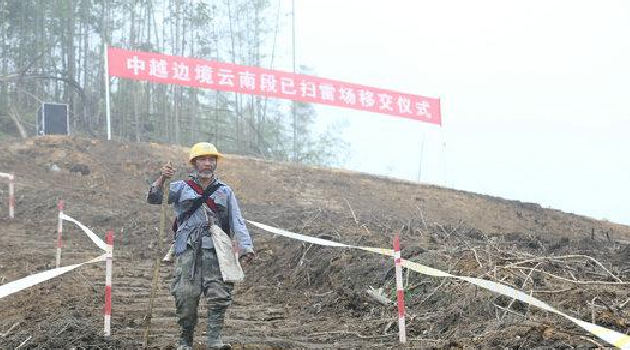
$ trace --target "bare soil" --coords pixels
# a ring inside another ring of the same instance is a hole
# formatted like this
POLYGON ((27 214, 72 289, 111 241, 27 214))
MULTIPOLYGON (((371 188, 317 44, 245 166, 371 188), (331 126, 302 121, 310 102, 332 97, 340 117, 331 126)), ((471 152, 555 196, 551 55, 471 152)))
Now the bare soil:
MULTIPOLYGON (((393 232, 401 232, 402 257, 457 274, 494 280, 524 290, 572 316, 626 333, 630 330, 630 287, 618 281, 630 281, 630 227, 545 208, 537 205, 433 186, 333 169, 307 167, 229 155, 219 166, 219 176, 236 190, 245 218, 296 232, 350 244, 389 248, 393 232)), ((141 143, 122 143, 71 137, 40 137, 0 142, 0 172, 16 173, 16 219, 8 220, 6 185, 0 183, 0 285, 55 266, 57 200, 65 200, 65 213, 85 224, 102 238, 108 229, 115 230, 112 337, 103 338, 104 263, 89 264, 57 278, 0 299, 0 348, 28 347, 33 348, 81 347, 90 348, 132 348, 142 346, 156 244, 160 207, 147 204, 144 196, 160 165, 169 160, 178 166, 180 178, 186 174, 186 149, 177 146, 141 143)), ((246 268, 247 279, 237 287, 234 304, 230 308, 224 337, 236 348, 343 348, 399 347, 396 306, 381 305, 365 293, 371 288, 382 288, 385 296, 395 299, 395 279, 392 259, 361 251, 317 246, 276 236, 250 226, 257 252, 257 261, 246 268)), ((413 272, 405 274, 408 347, 592 347, 603 342, 561 317, 456 280, 428 277, 413 272)), ((168 293, 172 266, 162 264, 160 289, 153 312, 151 346, 173 348, 178 336, 173 298, 168 293)), ((75 224, 64 222, 62 265, 84 262, 102 253, 75 224)), ((195 340, 201 348, 204 339, 205 317, 201 317, 195 340)))

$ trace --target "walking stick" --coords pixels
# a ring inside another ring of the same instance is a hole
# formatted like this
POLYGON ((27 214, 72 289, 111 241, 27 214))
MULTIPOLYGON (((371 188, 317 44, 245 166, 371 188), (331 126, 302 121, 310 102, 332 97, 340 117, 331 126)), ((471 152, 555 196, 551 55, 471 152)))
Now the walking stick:
POLYGON ((163 197, 161 207, 158 237, 158 242, 155 254, 155 257, 153 273, 152 288, 150 300, 145 318, 146 322, 146 328, 144 336, 144 341, 145 347, 149 347, 149 336, 152 317, 152 313, 154 301, 159 281, 159 270, 161 263, 161 255, 163 251, 163 242, 166 217, 166 213, 168 209, 168 202, 170 186, 170 179, 166 178, 163 185, 163 197))

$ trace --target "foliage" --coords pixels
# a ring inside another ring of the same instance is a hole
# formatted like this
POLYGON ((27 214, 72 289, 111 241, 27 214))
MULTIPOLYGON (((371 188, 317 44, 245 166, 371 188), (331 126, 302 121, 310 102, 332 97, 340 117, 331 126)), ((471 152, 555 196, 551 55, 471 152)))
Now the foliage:
MULTIPOLYGON (((104 44, 127 49, 159 52, 172 55, 201 58, 278 69, 279 51, 276 28, 286 25, 285 11, 281 16, 281 1, 257 0, 70 0, 39 1, 35 0, 0 0, 0 135, 9 134, 16 135, 9 112, 18 115, 29 135, 35 135, 36 113, 42 102, 67 103, 71 114, 71 130, 76 134, 106 137, 103 66, 104 44)), ((345 145, 335 133, 320 137, 313 132, 316 116, 314 108, 303 103, 296 107, 298 138, 294 139, 293 119, 290 111, 280 109, 284 102, 261 97, 117 79, 111 79, 111 100, 112 134, 116 140, 169 142, 186 145, 202 140, 214 142, 225 152, 251 155, 274 159, 302 161, 311 164, 337 164, 341 163, 337 150, 345 145), (294 140, 298 154, 294 157, 294 140)))

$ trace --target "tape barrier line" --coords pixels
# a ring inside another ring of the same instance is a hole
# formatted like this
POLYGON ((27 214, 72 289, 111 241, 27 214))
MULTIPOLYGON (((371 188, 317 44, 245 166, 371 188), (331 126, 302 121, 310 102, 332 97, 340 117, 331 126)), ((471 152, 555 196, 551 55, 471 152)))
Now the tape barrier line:
POLYGON ((75 269, 83 265, 96 262, 104 261, 106 255, 102 255, 100 256, 85 262, 77 264, 52 269, 31 275, 30 275, 19 280, 13 281, 3 285, 0 285, 0 299, 12 294, 40 283, 51 279, 75 269))
POLYGON ((314 244, 316 244, 325 246, 340 247, 358 249, 372 252, 393 257, 394 253, 393 249, 388 249, 374 248, 361 246, 349 245, 335 242, 323 239, 304 235, 285 230, 270 226, 255 221, 245 220, 253 225, 258 227, 269 232, 281 235, 288 238, 292 238, 314 244))
MULTIPOLYGON (((589 322, 582 321, 557 310, 548 304, 523 292, 507 286, 492 281, 464 276, 453 275, 449 273, 414 262, 402 259, 402 266, 422 274, 438 277, 449 277, 467 282, 483 288, 538 307, 542 309, 562 316, 603 340, 613 345, 622 349, 630 349, 630 336, 597 325, 589 322)), ((323 239, 311 237, 266 225, 254 221, 246 220, 251 224, 268 232, 281 235, 285 237, 325 246, 350 248, 359 249, 393 257, 393 250, 349 245, 330 241, 323 239)))
POLYGON ((92 231, 84 225, 78 221, 65 214, 60 214, 60 218, 64 220, 69 221, 74 223, 81 228, 94 243, 100 248, 107 253, 110 249, 110 247, 92 231))
POLYGON ((468 277, 449 274, 414 262, 403 260, 403 266, 422 274, 440 277, 449 277, 468 282, 475 285, 489 290, 521 301, 528 304, 536 306, 542 309, 562 316, 577 324, 579 326, 609 343, 623 349, 630 349, 630 336, 617 332, 613 330, 601 327, 591 323, 579 320, 560 311, 554 308, 548 304, 523 292, 507 286, 492 281, 468 277))

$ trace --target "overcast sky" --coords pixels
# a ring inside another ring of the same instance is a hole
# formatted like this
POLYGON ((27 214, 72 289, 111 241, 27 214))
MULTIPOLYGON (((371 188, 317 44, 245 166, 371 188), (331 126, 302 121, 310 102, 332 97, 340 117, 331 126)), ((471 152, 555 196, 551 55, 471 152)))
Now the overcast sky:
MULTIPOLYGON (((421 95, 439 97, 442 103, 442 127, 390 116, 332 107, 317 106, 321 126, 343 119, 350 123, 344 135, 351 148, 351 155, 345 165, 350 169, 429 183, 511 199, 539 203, 544 206, 630 225, 630 136, 630 1, 530 0, 526 1, 488 0, 463 1, 375 0, 296 0, 297 61, 314 69, 318 76, 421 95)), ((290 0, 281 5, 290 12, 290 0)))

